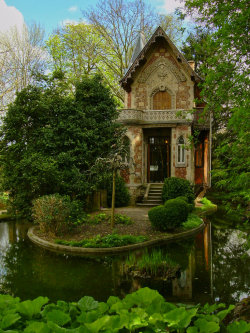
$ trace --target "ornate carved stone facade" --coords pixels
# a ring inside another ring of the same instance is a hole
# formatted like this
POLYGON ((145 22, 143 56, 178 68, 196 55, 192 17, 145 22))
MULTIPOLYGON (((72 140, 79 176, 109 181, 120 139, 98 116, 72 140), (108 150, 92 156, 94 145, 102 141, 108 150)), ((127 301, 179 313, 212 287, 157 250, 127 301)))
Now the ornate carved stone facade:
MULTIPOLYGON (((126 173, 124 177, 134 195, 138 194, 136 190, 152 182, 161 182, 168 176, 185 178, 194 183, 195 179, 195 157, 194 150, 191 146, 189 140, 193 132, 195 114, 194 109, 194 100, 196 96, 197 84, 200 79, 161 28, 159 27, 137 57, 121 81, 121 84, 125 90, 125 109, 120 110, 119 121, 127 126, 127 136, 130 141, 132 163, 129 177, 126 173), (168 103, 163 104, 171 108, 161 107, 161 101, 168 97, 168 103), (160 94, 158 102, 154 105, 154 95, 160 94)), ((209 170, 206 170, 207 174, 203 179, 208 179, 209 170)))

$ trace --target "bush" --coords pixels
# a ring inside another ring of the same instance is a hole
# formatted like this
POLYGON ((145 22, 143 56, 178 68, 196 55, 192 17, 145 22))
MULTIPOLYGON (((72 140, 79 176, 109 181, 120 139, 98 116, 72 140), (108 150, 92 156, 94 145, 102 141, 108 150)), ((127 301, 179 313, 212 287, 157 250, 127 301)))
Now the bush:
POLYGON ((164 183, 162 195, 163 203, 167 200, 174 199, 178 197, 183 197, 183 196, 187 198, 189 204, 193 204, 195 197, 193 188, 188 180, 187 180, 180 178, 174 177, 170 177, 172 178, 165 178, 164 183))
POLYGON ((188 203, 188 198, 185 196, 179 196, 175 199, 180 199, 184 201, 188 204, 188 212, 191 213, 194 209, 195 205, 194 204, 194 200, 193 203, 188 203))
POLYGON ((148 211, 148 213, 149 219, 152 225, 155 229, 163 231, 167 230, 167 226, 166 228, 167 222, 167 209, 162 205, 154 207, 148 211))
POLYGON ((184 200, 178 199, 172 199, 165 202, 164 206, 159 206, 155 207, 150 210, 149 209, 148 215, 152 225, 154 227, 158 230, 163 231, 172 230, 177 228, 181 226, 182 222, 186 221, 188 214, 188 205, 184 200))
MULTIPOLYGON (((115 192, 115 206, 118 207, 123 207, 128 205, 130 201, 130 196, 128 188, 126 187, 124 179, 120 176, 116 175, 115 192)), ((112 185, 113 187, 112 178, 112 174, 110 174, 105 177, 104 183, 103 181, 103 186, 107 191, 107 202, 109 207, 111 207, 112 201, 112 185)))
POLYGON ((33 201, 33 213, 32 215, 35 223, 39 224, 40 230, 46 233, 52 233, 56 235, 64 233, 68 231, 81 220, 83 220, 86 218, 86 214, 82 208, 82 204, 79 200, 71 201, 69 196, 62 196, 58 194, 52 194, 43 196, 33 201))

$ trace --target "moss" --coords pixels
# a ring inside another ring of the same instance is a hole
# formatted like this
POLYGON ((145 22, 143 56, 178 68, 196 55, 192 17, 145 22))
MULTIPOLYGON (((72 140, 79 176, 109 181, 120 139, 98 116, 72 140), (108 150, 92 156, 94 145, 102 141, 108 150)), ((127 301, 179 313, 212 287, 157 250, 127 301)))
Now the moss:
POLYGON ((190 213, 188 216, 188 217, 186 221, 182 223, 182 227, 186 230, 192 229, 197 227, 203 223, 203 221, 200 217, 193 213, 190 213))

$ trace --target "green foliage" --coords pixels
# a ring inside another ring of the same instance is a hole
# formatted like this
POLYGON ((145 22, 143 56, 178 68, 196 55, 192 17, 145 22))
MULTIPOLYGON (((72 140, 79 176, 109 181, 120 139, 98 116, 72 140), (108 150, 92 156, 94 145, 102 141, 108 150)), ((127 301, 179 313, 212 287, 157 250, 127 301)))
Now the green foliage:
POLYGON ((58 240, 60 239, 55 240, 55 243, 63 245, 78 247, 89 248, 109 248, 123 246, 139 243, 143 242, 147 240, 147 237, 143 236, 122 235, 116 234, 110 234, 102 237, 99 235, 95 236, 94 238, 86 239, 79 241, 72 241, 58 240))
MULTIPOLYGON (((110 222, 111 218, 110 215, 108 215, 104 213, 101 213, 97 214, 92 217, 88 216, 87 220, 84 222, 91 224, 98 224, 108 222, 110 222)), ((116 224, 130 225, 134 223, 133 222, 131 218, 126 215, 120 214, 115 214, 114 217, 115 221, 115 225, 116 224)))
MULTIPOLYGON (((130 200, 130 196, 128 188, 127 188, 124 180, 121 176, 117 175, 116 174, 115 189, 115 207, 123 207, 128 205, 130 200)), ((109 174, 105 176, 105 178, 102 183, 102 187, 107 190, 107 202, 109 207, 111 207, 112 199, 112 174, 109 174)))
POLYGON ((191 214, 193 213, 189 214, 187 219, 186 221, 182 223, 182 227, 186 230, 192 229, 197 227, 203 223, 203 221, 200 217, 195 214, 191 214))
POLYGON ((69 227, 70 207, 70 198, 67 196, 61 196, 58 194, 49 195, 41 197, 33 201, 33 218, 35 223, 39 224, 40 230, 45 233, 52 233, 56 235, 68 231, 69 227))
POLYGON ((151 208, 148 212, 148 216, 151 223, 153 227, 159 230, 163 231, 168 230, 166 225, 167 217, 167 212, 166 208, 162 205, 151 208))
POLYGON ((202 206, 195 207, 195 213, 199 214, 197 215, 203 214, 207 215, 213 213, 217 210, 217 206, 214 204, 209 200, 205 197, 204 196, 201 200, 202 206))
POLYGON ((8 195, 6 192, 2 192, 4 193, 0 193, 0 210, 5 209, 7 208, 7 204, 9 196, 8 195))
POLYGON ((184 196, 188 198, 188 203, 193 204, 194 198, 195 198, 194 193, 194 191, 189 181, 184 179, 175 177, 170 177, 172 178, 167 178, 164 180, 164 184, 162 194, 163 203, 167 200, 176 198, 180 196, 184 196))
POLYGON ((129 216, 121 214, 115 214, 115 222, 116 224, 129 225, 133 224, 133 223, 132 219, 129 216))
POLYGON ((225 308, 224 304, 210 306, 206 305, 202 307, 198 305, 188 307, 175 305, 165 301, 163 297, 156 291, 146 288, 142 288, 137 291, 127 295, 121 301, 118 297, 110 296, 106 303, 96 301, 91 297, 84 297, 77 302, 65 302, 59 301, 55 303, 46 304, 49 299, 40 297, 33 301, 26 301, 27 312, 20 311, 20 307, 24 302, 7 295, 0 295, 0 326, 1 332, 54 333, 61 332, 88 333, 143 332, 167 332, 208 333, 212 333, 220 331, 224 331, 230 333, 244 333, 248 332, 250 328, 250 324, 244 321, 232 322, 226 327, 222 321, 226 314, 231 312, 234 306, 229 306, 229 308, 219 311, 220 308, 225 308))
MULTIPOLYGON (((201 98, 205 98, 206 102, 205 114, 212 113, 213 127, 212 185, 223 192, 231 194, 231 200, 236 201, 234 207, 227 207, 237 211, 242 208, 247 209, 249 194, 249 177, 250 157, 249 134, 249 63, 248 59, 250 50, 249 44, 246 40, 246 33, 249 29, 249 2, 245 0, 238 1, 202 0, 185 0, 186 13, 191 15, 195 12, 195 20, 200 26, 200 30, 209 30, 211 33, 209 38, 205 39, 202 48, 205 52, 206 60, 200 67, 200 73, 204 80, 200 85, 201 93, 201 98)), ((199 38, 193 44, 194 51, 198 56, 201 50, 201 44, 199 38)))
POLYGON ((161 250, 155 249, 150 252, 146 249, 142 256, 138 258, 138 256, 133 253, 130 254, 126 261, 126 265, 130 271, 140 272, 141 275, 146 274, 146 276, 150 275, 150 277, 161 277, 164 279, 169 273, 170 268, 179 267, 178 263, 166 252, 166 253, 161 250))
POLYGON ((69 94, 67 86, 62 78, 41 78, 38 86, 30 86, 18 93, 15 101, 10 105, 2 124, 0 150, 0 160, 3 176, 3 189, 9 192, 10 202, 14 212, 20 212, 24 215, 30 214, 31 202, 39 196, 56 193, 69 196, 84 203, 87 195, 98 185, 94 177, 90 178, 88 172, 94 164, 97 157, 108 154, 112 146, 116 141, 116 133, 119 137, 120 126, 115 123, 117 115, 115 102, 111 96, 109 89, 104 87, 99 76, 85 77, 77 84, 73 94, 69 94))
POLYGON ((104 222, 108 222, 110 220, 110 216, 104 213, 100 213, 98 214, 97 214, 92 217, 89 216, 88 220, 86 222, 90 224, 99 224, 104 222))
POLYGON ((149 219, 153 227, 161 231, 173 230, 181 226, 182 222, 187 221, 188 211, 188 204, 184 200, 176 199, 167 200, 164 205, 157 206, 150 209, 148 213, 149 219))

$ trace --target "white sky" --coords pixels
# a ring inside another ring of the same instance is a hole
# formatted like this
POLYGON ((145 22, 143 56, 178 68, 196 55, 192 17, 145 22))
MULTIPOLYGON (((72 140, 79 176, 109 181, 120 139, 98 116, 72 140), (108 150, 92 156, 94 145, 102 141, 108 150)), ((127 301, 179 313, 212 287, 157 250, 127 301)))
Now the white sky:
POLYGON ((15 25, 17 26, 18 30, 21 30, 23 26, 24 22, 24 18, 21 12, 13 6, 7 6, 4 0, 0 0, 0 32, 5 32, 15 25))

